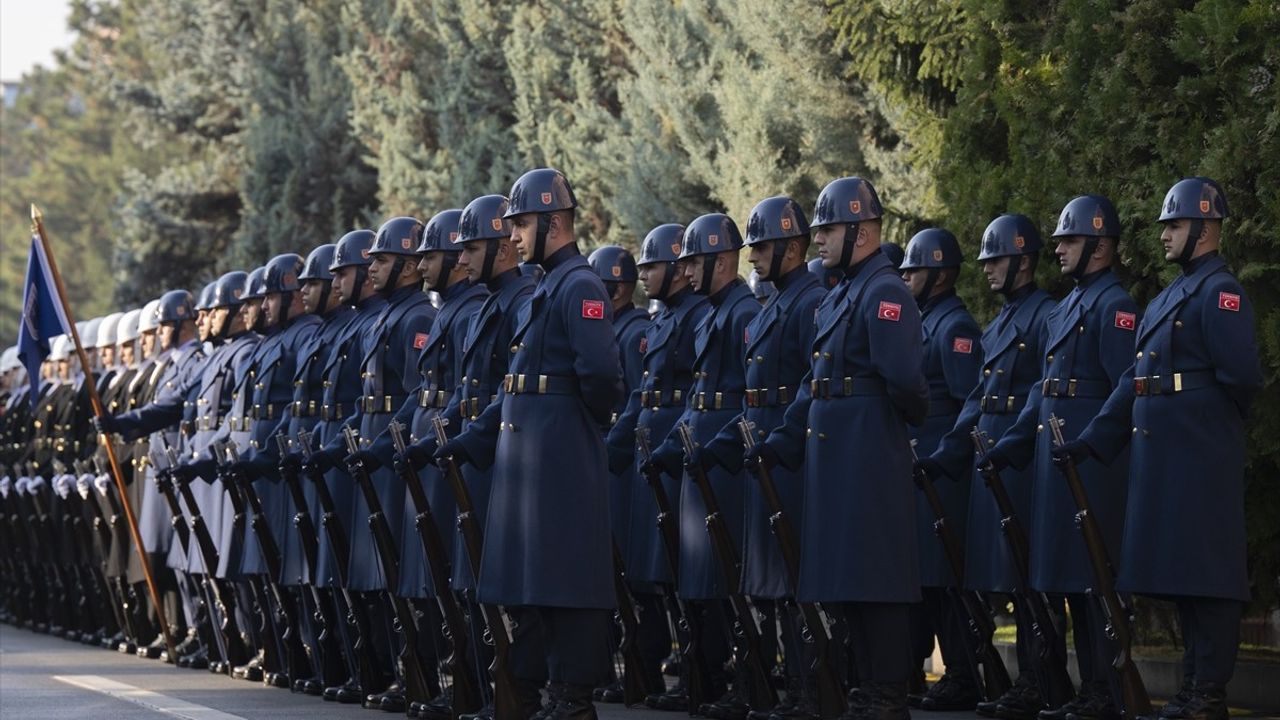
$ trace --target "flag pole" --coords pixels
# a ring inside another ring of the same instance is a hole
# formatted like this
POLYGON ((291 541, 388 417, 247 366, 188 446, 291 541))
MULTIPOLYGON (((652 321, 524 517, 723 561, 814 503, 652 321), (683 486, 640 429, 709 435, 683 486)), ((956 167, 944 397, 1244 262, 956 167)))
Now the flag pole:
MULTIPOLYGON (((176 646, 154 580, 146 550, 142 542, 133 510, 127 494, 118 460, 110 437, 100 433, 100 442, 105 447, 111 471, 126 517, 131 536, 139 558, 150 597, 155 609, 171 662, 176 665, 177 657, 176 646)), ((31 206, 32 231, 38 236, 46 257, 68 325, 68 331, 73 341, 83 372, 87 375, 85 383, 94 414, 98 418, 104 417, 105 410, 95 384, 89 376, 91 368, 80 338, 67 297, 66 291, 43 225, 43 214, 33 202, 31 206)))

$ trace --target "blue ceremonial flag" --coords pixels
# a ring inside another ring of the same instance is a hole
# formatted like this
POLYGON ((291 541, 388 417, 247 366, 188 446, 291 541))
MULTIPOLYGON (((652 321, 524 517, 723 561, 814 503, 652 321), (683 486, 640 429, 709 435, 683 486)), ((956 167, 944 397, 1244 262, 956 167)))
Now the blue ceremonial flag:
POLYGON ((23 299, 22 315, 18 341, 19 355, 27 370, 31 385, 30 398, 33 407, 37 404, 40 384, 40 366, 50 352, 50 340, 55 336, 69 332, 70 324, 67 319, 48 260, 39 237, 32 235, 23 299))

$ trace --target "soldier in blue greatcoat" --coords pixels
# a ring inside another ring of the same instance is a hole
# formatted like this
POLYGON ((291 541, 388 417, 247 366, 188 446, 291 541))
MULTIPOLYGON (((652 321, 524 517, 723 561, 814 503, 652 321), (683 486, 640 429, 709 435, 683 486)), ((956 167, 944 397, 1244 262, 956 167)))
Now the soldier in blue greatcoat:
POLYGON ((1263 382, 1255 334, 1253 308, 1242 287, 1219 254, 1223 221, 1229 214, 1222 187, 1207 177, 1182 179, 1167 192, 1159 218, 1166 260, 1179 265, 1182 272, 1149 304, 1136 330, 1136 356, 1097 416, 1076 438, 1054 453, 1060 460, 1069 457, 1089 468, 1091 456, 1111 465, 1130 447, 1128 501, 1119 556, 1118 590, 1174 600, 1184 644, 1182 691, 1159 711, 1162 718, 1227 719, 1226 685, 1234 672, 1242 608, 1249 599, 1244 510, 1245 420, 1263 382), (1174 517, 1201 518, 1210 532, 1189 532, 1186 523, 1169 521, 1174 517))
MULTIPOLYGON (((693 381, 696 328, 711 308, 704 295, 696 293, 677 262, 685 227, 671 222, 654 227, 642 241, 637 273, 649 299, 661 301, 662 308, 648 326, 642 341, 643 358, 640 384, 631 390, 626 407, 607 436, 610 471, 619 475, 632 466, 638 470, 637 433, 642 433, 659 442, 666 438, 683 412, 693 381)), ((628 489, 627 550, 624 560, 637 602, 644 610, 641 618, 659 618, 678 609, 665 607, 663 595, 675 580, 657 522, 659 513, 654 490, 638 475, 628 489)), ((640 629, 641 651, 650 680, 660 678, 660 666, 673 644, 667 624, 643 620, 640 629)), ((685 711, 689 700, 682 681, 669 691, 648 696, 645 704, 660 709, 685 711)), ((672 507, 679 508, 683 476, 661 473, 657 476, 672 507)), ((679 518, 669 517, 664 522, 676 523, 679 518)))
MULTIPOLYGON (((1112 270, 1121 231, 1119 218, 1108 198, 1089 194, 1074 199, 1063 208, 1054 237, 1060 239, 1055 251, 1062 272, 1076 282, 1076 287, 1048 313, 1041 379, 1033 387, 1017 420, 988 452, 988 458, 998 470, 1011 465, 1021 470, 1034 462, 1030 548, 1031 583, 1035 590, 1066 597, 1071 616, 1080 681, 1078 696, 1060 707, 1041 712, 1041 720, 1089 719, 1118 720, 1120 715, 1108 684, 1110 659, 1115 654, 1104 634, 1105 619, 1087 591, 1096 586, 1086 549, 1074 520, 1077 509, 1061 473, 1051 462, 1050 415, 1065 421, 1064 436, 1073 439, 1096 414, 1132 361, 1135 330, 1141 313, 1112 270)), ((1119 552, 1129 474, 1127 456, 1108 467, 1094 465, 1082 469, 1081 476, 1090 505, 1112 556, 1119 552)))
MULTIPOLYGON (((951 431, 945 435, 932 455, 920 461, 920 469, 934 478, 972 479, 965 539, 965 582, 967 589, 985 592, 1013 593, 1016 585, 1015 569, 1000 523, 1002 517, 993 497, 974 470, 971 431, 975 425, 994 442, 1015 422, 1034 383, 1040 379, 1045 335, 1045 319, 1055 303, 1033 280, 1042 244, 1040 234, 1028 217, 1008 213, 994 219, 986 228, 978 258, 991 289, 1004 296, 1004 306, 981 335, 982 370, 951 431)), ((1006 720, 1032 720, 1044 706, 1029 656, 1031 619, 1018 615, 1017 624, 1020 674, 1013 686, 1003 697, 978 703, 977 712, 990 716, 999 715, 1006 720)), ((1004 471, 1003 477, 1018 518, 1033 533, 1031 497, 1033 473, 1029 470, 1018 473, 1004 471)))
POLYGON ((842 614, 849 630, 858 680, 849 702, 855 717, 906 718, 908 665, 908 607, 920 597, 908 424, 919 425, 927 413, 927 386, 922 372, 919 312, 895 268, 880 250, 881 205, 872 185, 859 177, 847 177, 830 182, 819 197, 811 225, 824 267, 844 269, 844 279, 824 296, 816 311, 817 326, 805 382, 778 427, 748 453, 746 461, 803 470, 801 553, 797 601, 820 601, 842 614))
MULTIPOLYGON (((566 178, 553 168, 531 170, 516 181, 505 216, 510 219, 512 239, 525 260, 539 264, 545 272, 526 307, 518 313, 509 370, 498 396, 461 434, 439 448, 438 454, 494 469, 476 597, 480 602, 507 605, 520 625, 537 627, 542 643, 519 639, 511 646, 517 679, 527 690, 544 676, 551 681, 550 702, 544 717, 555 720, 596 718, 591 691, 608 680, 609 625, 616 602, 608 509, 608 470, 601 428, 607 424, 621 392, 621 370, 611 322, 612 310, 608 292, 580 253, 574 238, 575 197, 566 178), (529 677, 536 659, 543 661, 540 677, 529 677)), ((523 700, 532 711, 538 704, 536 692, 523 700)))
MULTIPOLYGON (((982 361, 981 330, 954 289, 964 260, 955 235, 942 228, 928 228, 913 235, 898 266, 921 312, 924 373, 929 385, 929 412, 923 424, 910 430, 918 455, 927 456, 935 450, 942 436, 953 428, 961 406, 977 382, 982 361)), ((912 646, 919 661, 932 655, 935 635, 947 669, 943 677, 922 696, 912 694, 912 704, 928 710, 972 710, 978 699, 978 689, 973 680, 967 648, 967 618, 946 590, 957 584, 942 545, 933 529, 936 518, 923 492, 916 493, 916 527, 920 564, 922 603, 912 609, 912 646)), ((944 507, 946 521, 957 539, 964 539, 971 483, 967 477, 956 483, 939 483, 934 486, 944 507)))

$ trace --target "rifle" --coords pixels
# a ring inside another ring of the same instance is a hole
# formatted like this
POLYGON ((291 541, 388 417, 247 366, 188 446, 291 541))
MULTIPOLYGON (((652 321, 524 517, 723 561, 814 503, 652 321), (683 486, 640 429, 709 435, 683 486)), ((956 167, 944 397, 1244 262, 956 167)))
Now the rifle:
MULTIPOLYGON (((221 658, 226 663, 225 672, 230 675, 231 667, 247 664, 249 658, 243 635, 236 620, 235 593, 222 585, 222 581, 215 576, 219 561, 217 548, 203 519, 200 508, 188 482, 173 482, 173 470, 178 464, 177 454, 171 445, 161 436, 161 441, 170 466, 166 471, 170 486, 177 489, 188 509, 190 532, 194 535, 204 568, 202 583, 205 593, 213 602, 209 609, 216 609, 219 615, 217 631, 214 635, 221 658)), ((175 500, 170 507, 176 521, 184 517, 175 500)), ((213 622, 214 617, 211 611, 210 617, 213 622)))
MULTIPOLYGON (((426 556, 438 606, 443 618, 443 632, 450 642, 452 650, 448 665, 453 681, 452 715, 456 720, 460 714, 477 711, 482 705, 479 683, 473 672, 473 666, 468 656, 468 621, 450 586, 451 567, 441 533, 418 475, 407 462, 396 463, 396 470, 407 487, 416 511, 415 526, 426 556)), ((402 423, 393 419, 388 427, 396 452, 402 456, 406 448, 402 423)))
MULTIPOLYGON (((38 541, 37 548, 43 550, 42 564, 46 566, 46 571, 50 620, 50 630, 67 627, 72 615, 69 607, 71 593, 69 585, 55 551, 58 546, 56 535, 49 512, 45 505, 41 490, 29 488, 27 494, 35 522, 36 537, 38 541)), ((52 483, 38 474, 38 466, 34 463, 28 463, 29 478, 39 477, 47 488, 52 483)))
POLYGON ((267 569, 265 584, 261 576, 249 575, 249 582, 259 608, 262 622, 261 628, 268 641, 263 643, 263 671, 267 674, 281 670, 291 678, 299 677, 301 646, 290 606, 278 582, 282 562, 278 547, 271 533, 260 499, 252 485, 242 474, 233 470, 231 465, 239 459, 233 440, 228 440, 220 444, 215 443, 212 448, 220 477, 236 511, 236 518, 242 525, 246 509, 254 513, 248 524, 258 539, 259 549, 267 569))
MULTIPOLYGON (((1104 615, 1106 637, 1115 645, 1116 653, 1112 666, 1118 674, 1122 697, 1124 715, 1128 718, 1151 715, 1152 707, 1144 683, 1131 655, 1132 641, 1129 624, 1132 620, 1132 612, 1115 588, 1115 571, 1100 528, 1091 508, 1087 493, 1074 461, 1069 460, 1060 466, 1077 508, 1074 520, 1084 539, 1097 589, 1088 589, 1087 593, 1098 603, 1104 615)), ((1066 424, 1051 413, 1048 422, 1054 448, 1066 444, 1061 428, 1066 424)))
MULTIPOLYGON (((675 513, 658 470, 650 469, 645 472, 646 480, 653 492, 658 510, 657 525, 665 549, 673 580, 671 584, 663 584, 663 590, 670 604, 674 604, 680 615, 680 623, 688 638, 682 650, 683 666, 688 669, 686 685, 690 713, 697 712, 702 705, 713 701, 709 694, 711 684, 709 666, 701 645, 702 631, 701 618, 688 610, 683 600, 674 590, 674 585, 678 578, 679 554, 678 517, 675 513)), ((636 427, 636 439, 637 451, 642 467, 648 466, 652 457, 648 427, 636 427)), ((676 640, 676 634, 672 631, 672 639, 676 640)))
POLYGON ((621 631, 621 638, 618 649, 623 659, 623 691, 624 705, 632 706, 641 704, 650 692, 645 679, 643 660, 638 643, 639 626, 641 621, 639 609, 626 582, 625 564, 616 540, 611 541, 614 581, 618 607, 615 617, 621 631))
MULTIPOLYGON (((404 678, 406 702, 427 702, 430 698, 423 663, 418 653, 418 632, 416 614, 407 599, 398 596, 394 589, 399 586, 399 564, 398 549, 371 478, 362 463, 357 462, 347 466, 348 470, 359 486, 371 514, 368 519, 387 584, 387 594, 396 618, 397 629, 404 637, 403 647, 398 657, 404 678)), ((344 425, 342 429, 349 454, 354 454, 360 451, 358 438, 354 430, 344 425)))
MULTIPOLYGON (((494 720, 524 720, 525 713, 519 701, 513 672, 510 663, 510 648, 516 626, 502 607, 486 603, 478 603, 487 628, 485 642, 493 645, 494 657, 489 672, 494 682, 494 720)), ((457 521, 474 580, 478 587, 483 537, 469 491, 456 463, 451 457, 442 463, 442 469, 455 495, 458 513, 457 521)), ((431 419, 438 446, 443 447, 447 441, 446 419, 437 415, 431 419)))
MULTIPOLYGON (((314 577, 313 582, 304 584, 315 609, 313 617, 320 629, 317 639, 318 645, 314 647, 304 641, 313 669, 319 671, 322 685, 328 687, 340 685, 344 680, 339 662, 341 652, 335 634, 338 620, 332 615, 332 609, 324 600, 314 582, 314 577)), ((309 571, 314 574, 318 557, 318 536, 309 511, 309 503, 302 488, 295 468, 282 461, 290 454, 289 440, 283 431, 274 435, 281 460, 278 468, 297 511, 292 522, 298 532, 303 552, 303 558, 309 571)))
MULTIPOLYGON (((154 481, 171 514, 170 523, 184 555, 189 555, 191 546, 191 527, 186 523, 173 487, 172 466, 162 469, 159 452, 151 451, 152 464, 155 469, 154 481)), ((214 604, 213 598, 215 594, 210 591, 207 574, 201 584, 202 596, 200 600, 205 606, 210 620, 209 624, 197 622, 196 627, 197 636, 204 647, 217 649, 220 659, 226 659, 226 643, 220 632, 211 632, 211 626, 214 616, 211 610, 214 604)), ((172 658, 173 663, 177 663, 177 658, 172 658)))
MULTIPOLYGON (((373 631, 364 603, 357 600, 347 588, 348 563, 350 558, 349 542, 323 473, 312 473, 310 478, 315 486, 317 495, 323 514, 321 520, 332 552, 339 577, 338 588, 347 609, 347 622, 356 628, 356 641, 350 644, 352 653, 343 655, 347 662, 350 677, 358 679, 362 692, 373 693, 385 687, 370 645, 373 631)), ((312 458, 311 435, 308 431, 300 429, 297 433, 297 439, 305 461, 309 462, 312 458)))
MULTIPOLYGON (((1012 686, 1007 669, 992 643, 995 627, 989 606, 981 596, 964 588, 964 558, 962 545, 947 522, 945 509, 933 481, 923 470, 915 469, 913 474, 916 485, 921 489, 936 519, 933 525, 934 532, 941 542, 955 581, 950 593, 960 604, 968 619, 967 623, 972 657, 971 667, 977 687, 982 688, 984 700, 993 701, 1001 696, 1012 686)), ((913 438, 911 445, 913 461, 917 461, 916 442, 913 438)))
MULTIPOLYGON (((714 490, 705 472, 698 466, 687 466, 701 495, 707 514, 705 522, 715 554, 720 561, 726 581, 729 598, 738 626, 738 663, 746 675, 749 706, 756 710, 766 710, 776 706, 777 698, 763 663, 760 647, 760 629, 757 612, 747 597, 740 592, 740 577, 741 565, 737 549, 729 533, 728 527, 720 511, 714 490)), ((693 456, 696 446, 691 427, 682 422, 677 428, 687 460, 693 456)))
POLYGON ((1014 599, 1032 619, 1032 655, 1036 658, 1035 671, 1040 689, 1049 707, 1060 707, 1074 696, 1074 688, 1066 668, 1066 659, 1061 644, 1059 632, 1045 596, 1031 588, 1029 542, 1025 529, 1017 517, 1013 503, 998 472, 988 458, 987 449, 991 442, 985 432, 974 426, 971 436, 979 461, 979 470, 993 495, 1002 516, 1001 529, 1007 541, 1015 570, 1016 588, 1014 599))
MULTIPOLYGON (((842 684, 836 673, 838 667, 835 653, 839 643, 832 637, 830 620, 818 602, 797 602, 808 633, 808 639, 815 644, 816 656, 814 671, 817 683, 819 716, 825 720, 837 717, 844 713, 847 706, 842 684)), ((796 532, 787 515, 769 469, 762 464, 756 466, 755 472, 766 505, 770 512, 769 522, 787 568, 790 583, 793 593, 798 587, 800 560, 800 550, 796 532)), ((755 446, 754 425, 742 416, 737 425, 745 447, 748 451, 755 446)))

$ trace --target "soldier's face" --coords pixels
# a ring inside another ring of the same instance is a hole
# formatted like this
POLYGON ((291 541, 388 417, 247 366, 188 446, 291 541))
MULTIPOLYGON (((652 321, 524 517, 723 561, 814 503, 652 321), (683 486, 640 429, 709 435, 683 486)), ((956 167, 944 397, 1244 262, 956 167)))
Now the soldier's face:
POLYGON ((113 345, 110 345, 99 348, 99 353, 104 367, 110 367, 115 364, 116 356, 116 347, 113 345))
POLYGON ((256 298, 247 300, 240 306, 240 314, 246 328, 253 329, 257 323, 262 311, 262 299, 256 298))
POLYGON ((394 265, 395 257, 386 253, 379 253, 375 255, 371 255, 371 263, 369 267, 369 276, 372 282, 374 289, 381 291, 385 289, 394 279, 390 277, 392 269, 394 265))
POLYGON ((162 347, 171 348, 176 346, 177 332, 178 325, 175 323, 166 323, 159 326, 157 334, 162 347))
POLYGON ((698 255, 686 259, 682 261, 680 266, 684 275, 689 281, 695 292, 701 292, 703 275, 705 263, 710 259, 714 260, 714 256, 698 255))
POLYGON ((141 353, 143 357, 149 357, 155 352, 156 338, 156 331, 144 331, 141 336, 141 353))
POLYGON ((1007 274, 1012 271, 1016 272, 1010 265, 1007 257, 999 257, 986 260, 982 263, 982 268, 989 284, 991 290, 998 291, 1003 288, 1007 274))
POLYGON ((638 275, 644 289, 648 298, 653 299, 662 299, 655 296, 660 288, 667 270, 667 265, 664 263, 655 263, 638 267, 638 275))
POLYGON ((478 240, 465 242, 457 262, 459 267, 463 267, 472 282, 480 282, 487 241, 478 240))
POLYGON ((209 313, 208 328, 209 335, 216 337, 224 336, 227 333, 231 309, 228 305, 212 309, 209 313))
POLYGON ((920 298, 924 291, 928 275, 928 270, 923 268, 916 268, 906 270, 902 272, 902 277, 909 290, 913 297, 920 298))
POLYGON ((775 241, 769 241, 752 245, 749 249, 748 260, 760 278, 768 277, 771 267, 775 241))
POLYGON ((423 276, 424 284, 426 288, 434 288, 438 287, 440 282, 443 278, 440 277, 443 264, 443 252, 439 251, 433 251, 422 254, 417 267, 419 271, 423 276))
POLYGON ((350 305, 355 303, 358 299, 356 281, 359 269, 355 266, 347 266, 337 270, 333 274, 333 291, 338 295, 340 302, 350 305))
POLYGON ((273 326, 279 323, 282 317, 282 313, 284 298, 284 293, 269 293, 263 300, 263 312, 265 316, 265 322, 268 327, 273 326))
MULTIPOLYGON (((1160 236, 1164 251, 1166 261, 1174 261, 1180 258, 1186 244, 1189 240, 1190 224, 1187 220, 1174 220, 1165 222, 1160 236)), ((1191 241, 1199 240, 1197 238, 1191 241)))
POLYGON ((1084 250, 1084 236, 1062 236, 1054 251, 1060 265, 1060 272, 1067 275, 1076 267, 1084 250))
POLYGON ((319 302, 324 285, 323 281, 313 280, 308 280, 303 283, 299 292, 303 303, 303 309, 305 313, 313 313, 320 312, 324 309, 319 307, 319 302))
POLYGON ((526 262, 538 260, 532 256, 536 238, 537 222, 535 214, 529 213, 511 217, 511 223, 512 233, 511 238, 520 256, 522 261, 526 262))
POLYGON ((131 341, 121 344, 120 347, 121 362, 125 367, 130 367, 134 365, 136 361, 135 352, 135 343, 131 341))
POLYGON ((817 255, 824 268, 835 268, 839 264, 845 240, 846 227, 842 225, 826 225, 815 229, 813 233, 813 241, 817 249, 817 255))

